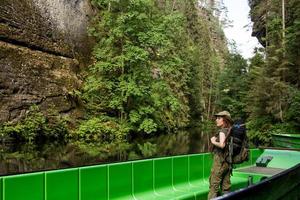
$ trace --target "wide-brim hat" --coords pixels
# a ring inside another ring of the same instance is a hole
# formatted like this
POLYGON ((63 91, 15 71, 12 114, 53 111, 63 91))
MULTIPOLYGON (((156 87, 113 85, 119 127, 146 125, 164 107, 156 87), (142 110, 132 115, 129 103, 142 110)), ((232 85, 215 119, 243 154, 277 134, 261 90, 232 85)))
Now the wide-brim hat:
POLYGON ((233 121, 229 112, 227 111, 222 111, 214 115, 216 117, 220 116, 218 117, 223 117, 229 120, 231 124, 232 122, 233 124, 233 121))

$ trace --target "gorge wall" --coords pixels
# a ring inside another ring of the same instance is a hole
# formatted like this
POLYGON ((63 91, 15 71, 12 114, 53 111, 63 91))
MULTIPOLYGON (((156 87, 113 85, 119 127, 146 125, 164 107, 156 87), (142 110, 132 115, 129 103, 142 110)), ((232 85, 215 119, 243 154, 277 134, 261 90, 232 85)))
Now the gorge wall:
POLYGON ((74 116, 78 111, 76 103, 72 97, 74 90, 79 89, 82 82, 80 78, 80 69, 85 65, 84 63, 88 60, 91 49, 91 42, 87 35, 87 29, 89 20, 93 12, 89 0, 21 0, 17 1, 5 0, 0 0, 0 122, 17 121, 23 117, 31 105, 38 105, 45 113, 49 108, 54 109, 60 113, 74 116))
POLYGON ((261 44, 265 47, 266 45, 265 37, 266 33, 266 16, 267 12, 266 5, 267 2, 266 1, 258 0, 249 0, 249 5, 251 9, 250 14, 251 20, 253 23, 252 32, 252 36, 257 37, 257 38, 261 44))

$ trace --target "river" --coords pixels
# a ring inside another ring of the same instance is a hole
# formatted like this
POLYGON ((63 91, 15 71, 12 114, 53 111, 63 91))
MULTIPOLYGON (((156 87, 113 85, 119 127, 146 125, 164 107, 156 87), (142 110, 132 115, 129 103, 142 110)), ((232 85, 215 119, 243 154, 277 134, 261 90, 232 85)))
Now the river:
POLYGON ((209 135, 201 132, 199 129, 195 128, 187 131, 180 131, 176 133, 168 134, 163 134, 157 137, 153 137, 146 139, 137 139, 129 143, 111 144, 88 144, 80 142, 72 142, 65 144, 54 142, 50 142, 42 145, 10 143, 0 144, 0 175, 5 175, 47 170, 59 169, 82 166, 108 163, 132 160, 167 156, 188 154, 206 152, 208 151, 208 143, 209 135))

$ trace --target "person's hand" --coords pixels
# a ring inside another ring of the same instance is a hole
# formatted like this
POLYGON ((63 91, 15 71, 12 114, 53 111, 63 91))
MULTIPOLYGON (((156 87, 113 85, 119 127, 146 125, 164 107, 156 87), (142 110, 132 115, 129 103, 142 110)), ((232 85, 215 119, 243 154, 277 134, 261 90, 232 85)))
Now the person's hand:
POLYGON ((210 140, 212 141, 210 142, 214 144, 215 143, 217 138, 214 136, 213 137, 212 136, 210 140))

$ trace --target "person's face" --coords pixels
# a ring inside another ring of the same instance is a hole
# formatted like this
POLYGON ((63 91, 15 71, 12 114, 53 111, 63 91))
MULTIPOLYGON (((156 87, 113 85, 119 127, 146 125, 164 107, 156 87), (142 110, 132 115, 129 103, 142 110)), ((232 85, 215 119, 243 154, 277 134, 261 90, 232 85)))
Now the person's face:
POLYGON ((219 116, 217 116, 216 121, 217 128, 218 127, 223 127, 225 123, 224 122, 224 118, 219 116))

